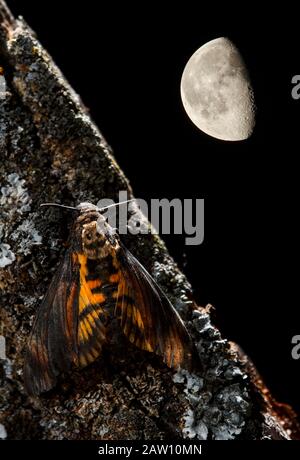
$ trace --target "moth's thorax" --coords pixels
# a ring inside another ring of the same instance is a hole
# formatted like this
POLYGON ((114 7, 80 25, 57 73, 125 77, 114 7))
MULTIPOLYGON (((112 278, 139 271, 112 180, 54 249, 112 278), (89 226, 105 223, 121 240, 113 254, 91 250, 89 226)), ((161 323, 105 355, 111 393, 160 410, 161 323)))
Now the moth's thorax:
POLYGON ((91 211, 84 212, 78 217, 77 222, 81 231, 81 242, 82 250, 89 259, 97 259, 112 255, 119 249, 118 237, 114 231, 106 221, 99 211, 89 210, 91 211))

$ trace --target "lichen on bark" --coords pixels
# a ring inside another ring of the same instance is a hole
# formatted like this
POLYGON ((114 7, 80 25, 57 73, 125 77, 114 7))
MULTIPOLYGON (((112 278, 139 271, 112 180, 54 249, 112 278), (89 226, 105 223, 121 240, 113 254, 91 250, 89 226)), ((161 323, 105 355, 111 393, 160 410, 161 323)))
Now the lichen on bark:
POLYGON ((82 103, 24 21, 14 19, 7 9, 4 1, 0 0, 0 64, 1 70, 0 93, 0 263, 1 324, 0 333, 6 338, 6 359, 0 357, 0 437, 11 439, 161 439, 169 438, 208 439, 253 439, 272 438, 287 439, 298 436, 294 414, 288 408, 283 416, 264 388, 258 384, 259 378, 245 357, 239 354, 211 323, 210 310, 196 307, 189 282, 169 255, 164 244, 157 235, 123 235, 124 243, 145 266, 166 292, 184 318, 198 349, 203 365, 201 374, 191 374, 184 370, 175 372, 167 368, 157 356, 136 349, 117 331, 114 339, 102 357, 82 371, 75 370, 61 377, 55 389, 37 398, 28 397, 24 392, 22 373, 24 346, 32 326, 35 310, 45 292, 63 254, 71 221, 70 215, 53 209, 40 212, 39 203, 49 201, 75 205, 83 201, 98 202, 102 197, 116 199, 120 190, 127 190, 130 198, 133 194, 128 181, 114 159, 111 149, 89 117, 82 103))

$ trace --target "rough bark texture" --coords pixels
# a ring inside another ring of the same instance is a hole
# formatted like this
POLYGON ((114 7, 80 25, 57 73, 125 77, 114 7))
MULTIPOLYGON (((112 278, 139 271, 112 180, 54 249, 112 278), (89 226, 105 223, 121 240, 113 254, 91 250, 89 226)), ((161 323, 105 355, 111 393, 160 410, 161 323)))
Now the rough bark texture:
POLYGON ((14 20, 4 2, 0 0, 0 155, 0 257, 1 333, 6 339, 6 358, 0 359, 0 437, 11 439, 154 439, 176 438, 211 439, 295 439, 299 434, 295 416, 290 408, 274 403, 249 360, 228 343, 211 323, 210 310, 196 307, 192 300, 191 286, 170 257, 162 241, 155 235, 126 236, 123 241, 161 285, 184 318, 199 351, 203 365, 202 375, 192 375, 185 371, 175 373, 163 365, 158 357, 132 347, 120 333, 100 359, 85 369, 62 376, 56 388, 39 398, 28 398, 24 392, 22 373, 24 345, 31 329, 35 310, 46 290, 63 252, 69 226, 69 214, 51 209, 41 212, 38 204, 51 201, 72 205, 85 201, 96 203, 102 197, 117 199, 119 190, 131 190, 127 180, 115 161, 108 145, 90 119, 81 102, 23 20, 14 20))

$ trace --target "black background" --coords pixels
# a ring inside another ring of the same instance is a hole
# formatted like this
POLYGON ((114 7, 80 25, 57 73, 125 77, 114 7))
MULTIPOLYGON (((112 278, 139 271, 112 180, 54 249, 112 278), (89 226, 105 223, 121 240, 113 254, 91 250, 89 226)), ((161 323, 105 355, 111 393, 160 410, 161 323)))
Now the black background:
POLYGON ((213 303, 217 309, 216 320, 225 336, 239 343, 252 358, 277 399, 291 404, 300 412, 299 376, 300 362, 291 359, 291 337, 300 333, 297 311, 299 307, 298 218, 298 141, 300 102, 291 98, 291 77, 300 72, 300 38, 296 21, 298 13, 293 7, 286 11, 269 9, 263 17, 261 9, 241 4, 233 10, 222 11, 216 3, 209 12, 200 2, 167 3, 143 2, 108 2, 89 0, 80 3, 67 0, 38 2, 34 0, 7 0, 15 15, 20 13, 37 33, 39 38, 80 96, 107 140, 113 148, 117 160, 130 180, 136 196, 142 198, 205 198, 205 242, 197 247, 185 246, 183 238, 176 236, 165 238, 171 253, 189 276, 200 304, 213 303), (191 54, 205 42, 226 35, 238 46, 248 66, 253 81, 258 109, 257 125, 253 136, 247 141, 234 143, 218 141, 203 134, 190 122, 182 107, 179 88, 182 71, 191 54))

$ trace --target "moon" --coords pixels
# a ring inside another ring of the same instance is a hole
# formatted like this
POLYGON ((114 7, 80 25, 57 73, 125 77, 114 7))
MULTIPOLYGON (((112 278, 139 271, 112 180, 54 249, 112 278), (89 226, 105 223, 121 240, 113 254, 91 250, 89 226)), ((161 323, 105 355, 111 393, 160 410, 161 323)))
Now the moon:
POLYGON ((208 42, 199 48, 191 57, 184 68, 180 86, 182 103, 188 116, 197 127, 207 134, 215 138, 228 141, 237 141, 244 140, 250 137, 255 125, 255 114, 256 110, 253 91, 249 75, 243 59, 237 48, 229 39, 222 37, 208 42))

